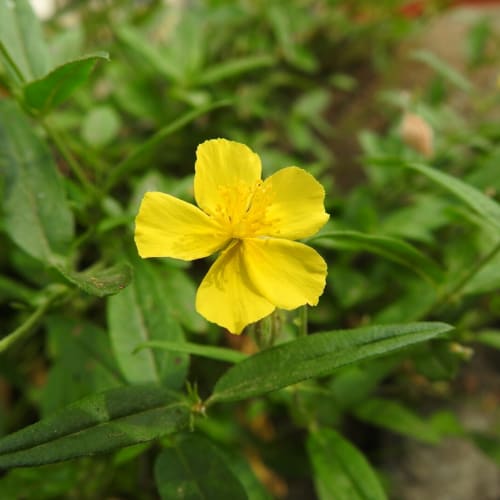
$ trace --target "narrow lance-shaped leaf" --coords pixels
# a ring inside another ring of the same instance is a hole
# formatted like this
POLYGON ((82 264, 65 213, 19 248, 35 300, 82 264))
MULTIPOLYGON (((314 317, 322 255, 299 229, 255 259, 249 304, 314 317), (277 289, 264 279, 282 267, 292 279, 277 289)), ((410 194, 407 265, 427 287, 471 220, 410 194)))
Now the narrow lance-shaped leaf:
MULTIPOLYGON (((171 303, 174 316, 180 323, 184 327, 190 331, 201 332, 206 330, 207 325, 206 320, 195 310, 195 300, 197 287, 192 277, 183 269, 178 269, 166 262, 163 272, 163 279, 167 294, 171 303)), ((190 179, 189 190, 192 186, 192 179, 190 179)), ((168 192, 173 195, 172 191, 164 191, 168 192)))
POLYGON ((443 273, 439 266, 431 259, 410 244, 402 240, 391 237, 379 235, 372 235, 354 231, 329 231, 310 238, 308 241, 329 248, 338 248, 359 251, 367 251, 381 256, 396 262, 410 269, 421 276, 431 280, 436 283, 440 283, 443 277, 443 273))
POLYGON ((371 398, 361 403, 354 409, 354 413, 359 419, 374 425, 432 444, 436 444, 440 438, 439 434, 431 425, 407 408, 398 402, 379 398, 371 398))
POLYGON ((496 247, 490 252, 498 252, 487 262, 483 261, 484 265, 470 280, 465 286, 463 290, 465 294, 475 294, 496 293, 500 288, 500 240, 499 240, 496 247))
POLYGON ((66 100, 76 89, 87 81, 96 63, 99 59, 110 60, 107 53, 101 52, 68 62, 54 69, 43 77, 30 82, 24 87, 24 100, 27 106, 32 110, 39 113, 45 113, 56 107, 66 100))
POLYGON ((500 204, 490 198, 474 187, 450 175, 424 165, 413 163, 406 163, 405 166, 418 172, 424 175, 438 184, 458 197, 493 226, 493 227, 500 231, 500 204))
POLYGON ((122 262, 114 265, 108 268, 92 270, 92 269, 81 272, 77 272, 67 268, 63 265, 57 267, 63 276, 69 281, 77 286, 88 294, 101 297, 118 293, 128 286, 132 279, 132 268, 128 263, 122 262))
POLYGON ((479 333, 475 339, 476 341, 497 349, 500 349, 500 330, 484 330, 479 333))
POLYGON ((387 497, 374 471, 362 453, 348 441, 335 431, 331 429, 321 429, 310 434, 307 441, 308 453, 313 466, 315 487, 319 500, 385 500, 387 497))
POLYGON ((473 87, 469 80, 451 66, 431 52, 426 50, 415 50, 411 55, 412 59, 419 61, 426 64, 435 71, 457 87, 463 91, 467 92, 471 91, 473 87))
POLYGON ((208 85, 213 84, 225 79, 237 76, 250 71, 273 65, 275 61, 274 57, 267 55, 251 55, 253 56, 244 57, 232 60, 228 60, 214 66, 205 69, 198 79, 198 84, 203 85, 208 85))
POLYGON ((46 74, 50 67, 48 50, 44 40, 40 23, 34 13, 28 0, 0 0, 0 60, 10 79, 18 85, 38 78, 46 74))
POLYGON ((121 25, 116 31, 116 35, 121 42, 126 45, 139 54, 146 63, 149 63, 154 70, 168 79, 174 81, 179 80, 182 76, 182 70, 170 61, 160 49, 149 42, 143 34, 136 29, 129 26, 121 25))
POLYGON ((5 220, 5 229, 10 238, 31 256, 51 264, 61 261, 55 256, 67 254, 74 232, 74 223, 72 213, 67 202, 61 177, 53 160, 49 149, 45 143, 35 134, 31 125, 16 103, 3 99, 0 103, 0 175, 3 179, 4 187, 3 209, 5 220))
POLYGON ((131 173, 130 172, 143 165, 150 158, 152 154, 164 141, 167 137, 180 129, 200 116, 207 114, 212 110, 230 105, 231 101, 227 99, 223 99, 189 111, 184 114, 169 124, 163 127, 147 140, 135 149, 127 158, 117 165, 115 169, 111 172, 104 188, 109 189, 117 182, 131 173))
POLYGON ((108 451, 138 443, 148 441, 184 428, 188 424, 190 411, 188 404, 166 389, 153 386, 132 386, 115 389, 85 398, 24 429, 0 439, 0 468, 41 465, 108 451))
POLYGON ((338 367, 366 359, 390 353, 417 343, 425 341, 450 331, 452 326, 442 323, 422 322, 399 325, 384 325, 318 333, 276 346, 256 354, 230 368, 217 382, 212 395, 206 403, 210 404, 217 401, 236 401, 279 389, 310 378, 331 374, 338 367))
POLYGON ((191 435, 179 440, 175 440, 174 447, 165 449, 159 456, 155 464, 155 479, 161 498, 166 500, 185 499, 195 500, 218 499, 244 500, 248 498, 243 486, 225 462, 222 455, 215 446, 207 439, 199 435, 191 435))

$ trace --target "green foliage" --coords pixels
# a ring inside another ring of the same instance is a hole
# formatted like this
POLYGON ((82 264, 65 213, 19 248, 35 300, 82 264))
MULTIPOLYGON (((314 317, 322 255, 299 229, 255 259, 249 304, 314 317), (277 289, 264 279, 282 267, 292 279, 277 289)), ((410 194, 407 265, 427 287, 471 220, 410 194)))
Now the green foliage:
POLYGON ((28 120, 15 103, 9 100, 1 100, 0 105, 0 143, 3 154, 0 158, 4 183, 3 211, 5 232, 24 250, 32 256, 49 264, 53 263, 57 255, 65 255, 69 250, 69 246, 74 234, 73 215, 68 204, 61 176, 46 144, 36 136, 28 120))
POLYGON ((331 429, 321 429, 312 432, 308 438, 307 445, 313 467, 315 471, 315 486, 318 496, 322 500, 383 500, 387 498, 375 473, 360 451, 335 431, 331 429))
POLYGON ((187 426, 189 415, 189 406, 174 394, 158 387, 136 386, 128 386, 89 396, 56 412, 46 419, 2 439, 0 445, 0 468, 45 464, 99 452, 103 452, 150 440, 179 430, 187 426))
POLYGON ((327 375, 337 368, 350 363, 386 354, 390 352, 434 337, 447 332, 451 329, 450 325, 429 323, 411 324, 403 325, 387 325, 321 333, 297 339, 293 342, 281 344, 259 353, 229 369, 217 382, 212 396, 207 403, 218 401, 228 401, 244 399, 282 388, 312 377, 319 377, 327 375))
POLYGON ((128 286, 132 279, 132 269, 130 265, 124 262, 115 264, 107 269, 90 269, 83 272, 76 272, 58 266, 58 269, 64 277, 87 293, 100 297, 115 294, 119 292, 128 286))
POLYGON ((143 342, 151 340, 182 341, 183 335, 181 327, 171 314, 168 299, 162 286, 162 280, 150 262, 137 260, 134 267, 134 273, 135 277, 131 285, 121 293, 108 298, 107 314, 110 337, 116 359, 127 381, 131 383, 158 382, 173 387, 178 387, 183 384, 186 374, 188 357, 181 353, 153 351, 149 349, 137 353, 133 350, 143 342))
POLYGON ((424 165, 413 164, 409 164, 408 167, 428 177, 463 200, 466 203, 497 230, 500 230, 500 204, 496 202, 473 187, 451 176, 428 167, 424 165))
POLYGON ((42 28, 31 8, 28 0, 21 0, 13 3, 8 0, 1 0, 0 5, 0 60, 13 85, 19 85, 23 83, 32 81, 45 75, 50 68, 50 56, 42 32, 42 28))
POLYGON ((443 274, 438 265, 411 245, 405 242, 392 237, 373 235, 350 231, 333 231, 331 232, 323 232, 312 238, 308 241, 314 241, 319 240, 317 245, 329 248, 336 248, 370 252, 394 261, 403 265, 411 269, 418 274, 431 280, 436 283, 440 283, 443 278, 443 274))
POLYGON ((59 315, 53 315, 47 318, 46 324, 48 333, 47 345, 52 366, 46 383, 43 388, 40 400, 41 411, 44 416, 48 415, 57 410, 86 396, 122 385, 124 380, 116 364, 106 332, 89 322, 84 322, 59 315))
POLYGON ((435 429, 409 410, 397 402, 378 398, 373 398, 365 401, 356 406, 354 413, 359 419, 378 426, 385 427, 393 431, 407 435, 424 442, 434 444, 439 441, 439 436, 435 429))
POLYGON ((380 500, 390 496, 393 479, 387 469, 379 476, 385 453, 409 438, 433 446, 450 436, 470 441, 498 464, 500 453, 498 422, 480 431, 461 421, 460 404, 475 408, 493 398, 481 384, 481 373, 500 346, 500 193, 498 120, 492 111, 499 104, 498 89, 486 91, 476 82, 475 71, 499 62, 490 48, 495 24, 481 17, 466 36, 464 72, 426 48, 406 56, 432 72, 432 78, 410 93, 398 87, 397 43, 425 27, 425 20, 407 19, 399 2, 236 1, 170 2, 67 2, 42 24, 33 13, 29 0, 0 0, 0 384, 0 493, 7 498, 219 498, 268 500, 301 491, 303 498, 380 500), (275 312, 236 337, 209 323, 195 310, 196 289, 211 263, 139 259, 134 243, 134 218, 145 191, 161 191, 192 202, 195 146, 215 136, 245 142, 262 157, 264 177, 289 164, 306 168, 325 185, 329 224, 305 242, 318 249, 328 266, 327 286, 316 308, 275 312), (417 113, 434 132, 430 154, 401 129, 402 115, 417 113), (467 113, 457 104, 457 96, 466 101, 467 113))
POLYGON ((84 84, 89 77, 98 59, 108 59, 107 53, 101 53, 74 61, 68 62, 63 65, 56 68, 42 78, 29 82, 23 89, 25 105, 34 112, 44 114, 56 107, 66 100, 75 90, 79 86, 84 84))
POLYGON ((229 498, 239 500, 248 498, 246 493, 238 478, 234 476, 218 450, 211 442, 201 436, 191 435, 174 441, 173 445, 163 450, 157 458, 155 465, 155 474, 159 492, 162 499, 204 499, 208 497, 229 498))

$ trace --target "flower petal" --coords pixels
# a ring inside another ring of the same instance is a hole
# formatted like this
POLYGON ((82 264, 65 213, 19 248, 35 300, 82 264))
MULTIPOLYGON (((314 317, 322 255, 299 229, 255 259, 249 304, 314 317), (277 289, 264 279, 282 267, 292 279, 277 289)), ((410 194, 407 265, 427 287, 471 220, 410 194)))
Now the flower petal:
POLYGON ((223 139, 214 139, 206 141, 198 146, 196 153, 197 159, 195 165, 194 190, 195 198, 199 207, 210 215, 215 214, 217 205, 221 203, 219 186, 229 188, 243 185, 254 186, 261 176, 261 162, 259 156, 244 144, 223 139))
POLYGON ((239 334, 247 324, 255 322, 271 313, 276 308, 255 290, 250 281, 243 263, 241 242, 236 242, 224 250, 209 270, 199 287, 196 299, 196 310, 208 320, 228 329, 232 333, 239 334))
POLYGON ((316 305, 320 296, 323 292, 325 285, 327 270, 327 266, 324 260, 313 248, 301 243, 283 239, 271 238, 262 239, 257 238, 243 240, 243 256, 246 270, 252 283, 259 292, 263 296, 278 308, 290 310, 305 304, 316 305))
POLYGON ((280 170, 266 179, 263 184, 262 189, 271 192, 272 201, 266 212, 266 219, 274 221, 268 235, 282 238, 295 239, 305 238, 313 235, 326 223, 329 217, 324 208, 325 191, 321 184, 310 174, 304 170, 297 167, 288 167, 280 170))
POLYGON ((135 240, 139 254, 142 258, 153 257, 170 257, 185 260, 191 260, 205 257, 212 254, 224 246, 228 241, 227 235, 223 235, 208 215, 193 205, 167 194, 158 192, 147 192, 144 197, 136 217, 135 234, 135 240))

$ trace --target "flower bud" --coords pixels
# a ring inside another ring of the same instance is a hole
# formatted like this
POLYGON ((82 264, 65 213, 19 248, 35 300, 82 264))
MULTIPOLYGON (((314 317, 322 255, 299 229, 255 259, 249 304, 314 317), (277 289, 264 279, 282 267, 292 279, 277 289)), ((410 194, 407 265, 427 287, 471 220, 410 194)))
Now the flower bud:
POLYGON ((429 124, 422 118, 418 115, 413 113, 405 113, 401 122, 400 133, 404 143, 427 158, 431 158, 434 152, 433 141, 433 131, 429 124))
POLYGON ((471 359, 474 353, 473 349, 465 346, 456 342, 451 342, 449 346, 449 350, 463 360, 467 361, 471 359))

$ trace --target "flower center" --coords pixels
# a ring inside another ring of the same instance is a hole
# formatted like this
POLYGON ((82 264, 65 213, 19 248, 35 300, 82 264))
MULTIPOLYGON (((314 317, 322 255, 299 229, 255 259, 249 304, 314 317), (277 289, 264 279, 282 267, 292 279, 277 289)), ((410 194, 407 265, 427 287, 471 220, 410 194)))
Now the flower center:
POLYGON ((237 239, 241 239, 259 236, 265 236, 270 230, 274 223, 267 215, 267 210, 273 200, 272 187, 267 184, 265 186, 262 181, 258 181, 252 185, 241 183, 231 186, 218 186, 218 197, 220 201, 216 208, 215 218, 219 223, 223 232, 229 235, 230 238, 237 239))

